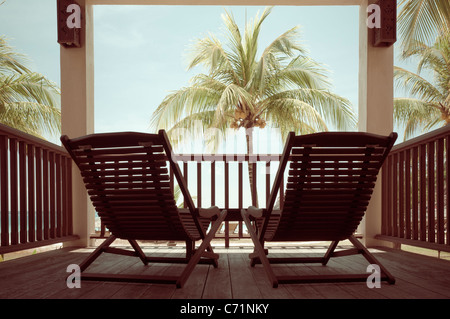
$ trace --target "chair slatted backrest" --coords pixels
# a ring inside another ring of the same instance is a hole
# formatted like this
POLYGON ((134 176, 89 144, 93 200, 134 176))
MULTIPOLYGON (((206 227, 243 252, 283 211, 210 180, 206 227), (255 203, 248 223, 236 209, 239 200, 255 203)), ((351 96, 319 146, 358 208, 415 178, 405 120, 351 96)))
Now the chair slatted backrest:
MULTIPOLYGON (((61 139, 64 145, 79 168, 91 200, 102 222, 116 237, 126 239, 151 240, 178 240, 199 239, 199 233, 195 232, 194 219, 185 216, 181 221, 174 197, 167 163, 175 165, 170 157, 170 146, 163 130, 158 134, 151 134, 130 132, 94 134, 70 140, 65 135, 61 139), (190 230, 193 235, 186 231, 186 227, 190 230)), ((179 169, 176 177, 182 179, 179 169)), ((193 213, 193 203, 189 202, 191 207, 193 213)), ((186 189, 182 192, 189 196, 186 189)))
MULTIPOLYGON (((283 208, 276 222, 267 222, 264 228, 273 236, 270 240, 278 241, 295 240, 315 241, 342 240, 346 239, 355 232, 368 206, 379 171, 398 135, 394 133, 387 137, 361 132, 327 132, 301 136, 290 135, 287 142, 280 166, 281 176, 289 161, 289 167, 283 208)), ((273 198, 269 198, 268 208, 273 209, 273 198)), ((281 182, 281 177, 277 175, 276 181, 281 182)))

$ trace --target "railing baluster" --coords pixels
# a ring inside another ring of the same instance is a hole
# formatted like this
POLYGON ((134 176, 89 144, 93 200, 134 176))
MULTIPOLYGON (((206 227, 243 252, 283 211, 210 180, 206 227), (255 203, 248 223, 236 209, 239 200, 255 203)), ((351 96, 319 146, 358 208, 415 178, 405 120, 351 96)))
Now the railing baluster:
MULTIPOLYGON (((225 190, 225 209, 229 209, 229 165, 228 161, 225 160, 224 165, 224 180, 225 186, 224 184, 225 190)), ((225 221, 225 247, 229 247, 229 221, 225 221)))
POLYGON ((216 173, 215 164, 215 160, 213 159, 210 166, 211 168, 211 206, 215 206, 215 187, 216 181, 215 183, 216 173))
POLYGON ((201 172, 202 168, 202 164, 200 160, 197 164, 197 207, 202 207, 202 203, 201 184, 202 186, 201 180, 201 176, 202 176, 201 172))
POLYGON ((9 214, 9 199, 8 170, 8 139, 6 135, 1 135, 0 138, 0 204, 1 226, 1 246, 8 246, 10 233, 9 228, 10 223, 9 214))
POLYGON ((436 171, 437 185, 436 183, 437 191, 436 193, 437 197, 436 213, 437 223, 437 244, 445 244, 444 221, 444 165, 443 161, 444 157, 444 140, 440 138, 437 142, 436 171))
POLYGON ((427 207, 426 198, 427 189, 426 170, 426 144, 422 144, 420 147, 420 241, 426 241, 426 205, 427 207))
POLYGON ((61 157, 61 161, 60 165, 62 174, 61 179, 62 177, 61 186, 62 195, 61 212, 62 220, 61 231, 61 235, 65 237, 68 233, 68 229, 67 210, 66 204, 67 202, 67 172, 66 159, 63 157, 61 157))
MULTIPOLYGON (((243 165, 242 161, 239 161, 238 164, 238 205, 239 213, 243 208, 243 165)), ((239 221, 239 236, 242 237, 243 237, 243 225, 242 221, 239 221)))
POLYGON ((28 230, 27 229, 27 217, 28 213, 27 208, 27 183, 26 176, 27 178, 26 171, 26 159, 25 142, 21 141, 19 143, 19 183, 20 209, 19 213, 20 223, 20 243, 26 243, 27 241, 28 230))
POLYGON ((398 199, 399 203, 398 208, 398 236, 402 238, 404 237, 405 217, 404 208, 405 210, 405 187, 404 189, 405 182, 404 175, 405 177, 404 168, 404 163, 405 161, 404 156, 404 152, 401 152, 399 158, 398 171, 399 169, 399 192, 398 199))
POLYGON ((388 217, 386 221, 387 229, 387 235, 392 237, 393 233, 393 207, 394 203, 393 199, 394 181, 394 175, 392 174, 394 167, 394 157, 390 155, 387 160, 388 179, 387 184, 389 188, 389 190, 387 196, 388 203, 387 204, 387 209, 388 217))
POLYGON ((55 219, 55 228, 56 234, 55 232, 56 237, 61 237, 62 233, 61 234, 62 220, 62 202, 61 175, 61 158, 60 154, 55 154, 55 168, 56 174, 55 172, 56 184, 55 182, 56 190, 56 198, 55 219))
POLYGON ((46 240, 50 238, 50 224, 49 219, 50 213, 49 204, 50 206, 49 185, 49 157, 48 150, 44 150, 43 153, 43 224, 43 229, 44 239, 46 240))
POLYGON ((405 199, 404 204, 405 230, 405 238, 411 239, 411 165, 410 167, 411 161, 411 153, 409 149, 405 151, 405 159, 404 163, 405 173, 405 199))
MULTIPOLYGON (((394 175, 393 186, 393 202, 392 219, 393 236, 397 237, 398 235, 398 189, 399 191, 398 184, 398 174, 394 175)), ((398 154, 395 154, 393 158, 394 172, 399 172, 398 154)))
POLYGON ((11 244, 14 245, 18 244, 19 239, 18 236, 18 176, 17 153, 17 140, 13 138, 14 139, 10 139, 10 185, 11 213, 10 217, 11 225, 11 244))
MULTIPOLYGON (((188 182, 188 163, 189 162, 185 161, 183 163, 183 175, 187 185, 188 182)), ((185 199, 184 200, 183 207, 185 208, 187 207, 187 203, 185 199)))
POLYGON ((243 162, 241 161, 239 162, 238 163, 238 193, 238 207, 240 211, 243 207, 243 162))
POLYGON ((28 170, 28 225, 28 242, 34 242, 35 240, 35 198, 35 161, 34 146, 31 144, 27 144, 27 150, 28 162, 27 166, 28 170))
POLYGON ((249 161, 249 165, 252 165, 253 174, 252 175, 252 185, 253 183, 252 190, 252 205, 257 207, 259 206, 257 200, 258 202, 257 189, 257 167, 256 162, 250 162, 250 159, 249 161))
POLYGON ((67 201, 66 205, 68 222, 68 234, 66 235, 70 236, 73 235, 73 224, 72 203, 72 159, 68 157, 66 158, 67 182, 67 201))
POLYGON ((381 234, 384 235, 388 235, 388 220, 389 216, 388 199, 389 190, 388 179, 389 178, 388 171, 388 160, 386 160, 381 170, 382 180, 382 208, 381 215, 382 213, 381 228, 381 234))
POLYGON ((427 164, 428 172, 427 170, 428 184, 428 208, 427 212, 428 222, 428 242, 434 243, 435 241, 435 181, 435 145, 434 141, 428 143, 428 157, 427 164))
POLYGON ((419 218, 418 219, 419 205, 419 192, 418 185, 419 181, 418 168, 418 161, 419 151, 418 147, 414 147, 412 151, 413 151, 412 160, 412 235, 411 239, 418 240, 419 218))
POLYGON ((50 184, 49 182, 50 190, 50 221, 49 219, 50 225, 50 238, 55 238, 56 233, 55 229, 56 225, 56 203, 55 176, 55 154, 54 152, 50 152, 49 156, 50 172, 50 184))
POLYGON ((265 184, 266 182, 265 188, 265 192, 266 194, 265 198, 268 198, 270 194, 270 180, 271 176, 270 171, 271 163, 268 159, 265 163, 266 177, 265 184))
POLYGON ((446 157, 446 173, 445 175, 446 197, 446 244, 450 246, 450 191, 450 142, 450 138, 448 135, 446 138, 446 145, 445 149, 446 157))
POLYGON ((36 240, 40 242, 43 238, 42 225, 43 220, 42 217, 43 210, 42 212, 42 151, 40 147, 35 147, 36 169, 36 240))

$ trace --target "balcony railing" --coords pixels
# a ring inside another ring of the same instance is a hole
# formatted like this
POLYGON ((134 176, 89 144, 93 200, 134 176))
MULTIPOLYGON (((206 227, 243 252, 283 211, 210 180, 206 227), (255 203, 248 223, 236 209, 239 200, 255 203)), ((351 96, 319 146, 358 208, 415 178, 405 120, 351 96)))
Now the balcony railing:
POLYGON ((72 231, 72 197, 71 160, 63 148, 12 128, 0 124, 0 253, 4 253, 47 245, 76 239, 72 231))
MULTIPOLYGON (((223 236, 225 240, 225 246, 229 247, 229 239, 234 237, 239 238, 250 237, 243 230, 243 224, 240 217, 241 208, 246 208, 251 205, 263 208, 270 193, 273 181, 279 165, 281 154, 259 154, 255 155, 239 154, 182 154, 175 156, 177 161, 182 165, 184 177, 189 182, 188 176, 194 174, 195 178, 192 186, 199 207, 206 207, 215 205, 228 210, 227 219, 224 223, 223 236), (230 221, 233 226, 237 226, 237 233, 230 231, 230 221), (254 172, 251 177, 252 181, 250 182, 249 166, 251 166, 254 172)), ((281 202, 284 196, 283 186, 280 186, 281 202)), ((220 232, 217 236, 221 236, 220 232)))
POLYGON ((444 251, 450 251, 450 234, 448 227, 450 200, 450 126, 447 126, 395 146, 389 155, 383 168, 382 191, 382 234, 377 238, 390 240, 395 242, 444 251))
MULTIPOLYGON (((216 237, 223 237, 225 241, 225 247, 229 246, 230 238, 245 238, 250 236, 244 231, 242 221, 240 217, 240 210, 251 205, 264 207, 279 165, 281 154, 259 154, 255 155, 239 154, 174 154, 174 158, 179 165, 188 184, 188 188, 197 207, 217 206, 228 211, 227 217, 221 230, 217 233, 216 237), (253 168, 252 183, 250 183, 248 168, 250 164, 253 168)), ((101 225, 99 231, 95 237, 104 237, 108 235, 104 225, 101 225)), ((280 186, 281 204, 284 196, 283 186, 280 186)), ((170 172, 172 179, 174 180, 173 173, 170 172)), ((181 205, 185 206, 183 202, 181 197, 181 205)))
MULTIPOLYGON (((0 254, 30 248, 77 239, 72 229, 72 192, 71 159, 63 148, 0 124, 0 254)), ((382 171, 382 232, 377 238, 444 251, 450 251, 450 235, 448 229, 450 195, 450 127, 446 127, 395 146, 388 158, 382 171)), ((224 237, 227 247, 231 237, 246 237, 239 216, 240 209, 253 205, 264 207, 279 164, 280 155, 181 154, 176 156, 197 206, 204 207, 216 205, 229 211, 223 234, 217 234, 224 237), (230 234, 230 224, 238 225, 237 234, 230 234), (250 184, 248 172, 249 164, 253 167, 254 173, 250 184), (252 184, 253 192, 249 189, 252 184)), ((279 192, 279 203, 283 203, 283 182, 279 192)), ((106 235, 103 226, 97 236, 106 235)))

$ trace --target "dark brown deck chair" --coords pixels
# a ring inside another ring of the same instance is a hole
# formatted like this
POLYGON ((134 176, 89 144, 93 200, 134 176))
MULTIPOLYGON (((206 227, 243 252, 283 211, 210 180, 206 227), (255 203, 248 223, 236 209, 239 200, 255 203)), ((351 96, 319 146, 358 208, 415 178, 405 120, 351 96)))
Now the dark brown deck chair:
POLYGON ((362 132, 329 132, 298 136, 291 132, 288 137, 280 162, 279 168, 265 209, 250 207, 241 211, 245 223, 249 231, 256 250, 250 255, 252 268, 257 263, 262 263, 271 283, 275 288, 280 283, 303 283, 328 282, 366 281, 369 274, 298 276, 276 276, 270 265, 276 263, 321 263, 325 266, 331 257, 343 256, 360 253, 372 264, 376 264, 380 267, 381 279, 393 284, 396 280, 375 258, 354 235, 369 203, 379 170, 397 138, 397 134, 393 133, 386 137, 362 132), (263 247, 266 241, 284 242, 289 241, 319 241, 332 242, 324 257, 274 258, 267 258, 268 250, 263 247), (274 206, 280 185, 285 182, 283 177, 288 162, 290 162, 285 194, 281 210, 275 210, 274 206), (335 251, 339 241, 348 240, 354 245, 355 249, 335 251))
POLYGON ((142 282, 175 284, 181 288, 198 263, 208 263, 218 267, 218 255, 213 252, 210 243, 226 214, 226 210, 221 212, 217 207, 199 209, 195 207, 185 181, 177 164, 172 158, 172 150, 165 131, 161 130, 158 134, 150 134, 130 132, 94 134, 74 139, 62 136, 61 141, 79 168, 91 200, 102 222, 112 234, 97 249, 80 264, 81 280, 95 280, 142 282), (183 263, 187 264, 180 276, 146 276, 110 274, 96 274, 83 272, 103 251, 139 257, 146 266, 150 262, 175 263, 183 263), (186 257, 146 257, 136 240, 149 240, 186 241, 186 257), (183 194, 188 209, 179 209, 176 205, 173 192, 173 181, 170 177, 167 164, 168 162, 183 194), (110 247, 116 238, 128 240, 134 251, 110 247), (210 222, 215 219, 208 234, 206 234, 210 222), (199 247, 195 250, 195 241, 202 241, 199 247))

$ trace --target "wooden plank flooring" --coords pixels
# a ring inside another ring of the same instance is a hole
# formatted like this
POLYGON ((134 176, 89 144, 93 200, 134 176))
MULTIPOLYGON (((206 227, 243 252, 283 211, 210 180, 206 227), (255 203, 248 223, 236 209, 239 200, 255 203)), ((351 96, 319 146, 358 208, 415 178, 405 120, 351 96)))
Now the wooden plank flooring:
MULTIPOLYGON (((271 288, 261 264, 253 268, 249 266, 248 254, 253 249, 248 243, 243 246, 233 246, 227 249, 217 244, 214 251, 220 254, 219 267, 215 268, 208 265, 198 265, 183 288, 177 289, 174 285, 94 282, 82 281, 80 289, 68 289, 65 282, 66 269, 69 264, 78 264, 93 250, 88 248, 65 248, 37 254, 8 261, 0 262, 0 299, 177 299, 181 300, 192 299, 417 299, 450 299, 450 261, 443 260, 396 250, 370 249, 374 254, 397 279, 395 286, 383 282, 381 288, 369 289, 365 283, 309 284, 280 285, 277 289, 271 288)), ((92 272, 146 274, 164 274, 171 275, 180 273, 185 265, 154 264, 144 267, 138 258, 109 254, 104 254, 87 269, 92 272)), ((297 273, 324 274, 359 272, 365 272, 368 264, 362 256, 346 256, 332 259, 326 267, 319 264, 285 265, 274 265, 275 274, 293 274, 297 273)), ((326 251, 326 246, 297 245, 273 246, 268 244, 270 254, 281 256, 293 256, 299 253, 309 256, 316 256, 326 251)), ((142 247, 145 253, 170 256, 177 255, 182 256, 184 249, 179 246, 171 247, 163 244, 142 247)))

